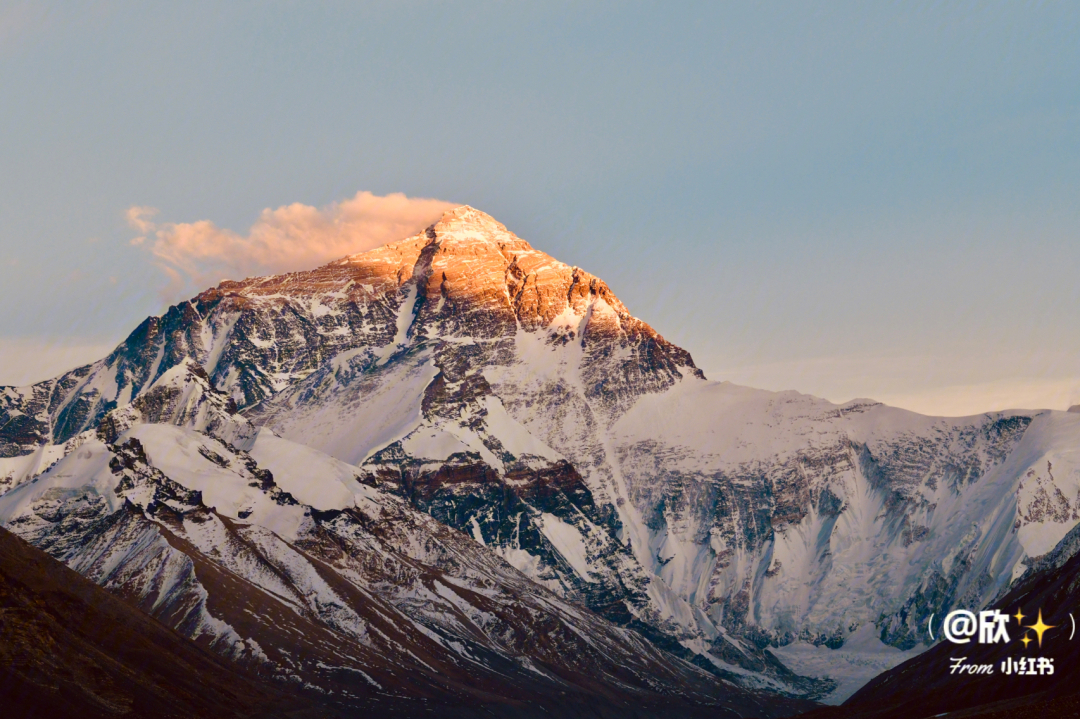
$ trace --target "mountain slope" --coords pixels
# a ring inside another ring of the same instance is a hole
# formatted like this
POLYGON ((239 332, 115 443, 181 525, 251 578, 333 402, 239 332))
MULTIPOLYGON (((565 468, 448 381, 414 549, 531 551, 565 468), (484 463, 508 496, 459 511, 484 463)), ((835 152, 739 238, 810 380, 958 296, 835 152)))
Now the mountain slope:
POLYGON ((8 532, 0 528, 0 692, 6 718, 71 716, 94 717, 266 717, 305 716, 305 702, 239 674, 234 668, 157 623, 8 532))
POLYGON ((468 538, 411 509, 400 500, 358 483, 344 464, 274 437, 256 441, 251 454, 194 430, 163 424, 134 424, 108 445, 91 435, 48 472, 0 497, 0 520, 17 533, 182 634, 247 668, 287 685, 303 687, 330 707, 379 715, 434 710, 446 716, 509 713, 519 717, 550 712, 650 716, 658 705, 675 714, 780 715, 807 705, 749 694, 669 657, 640 638, 546 592, 468 538), (330 509, 307 506, 282 489, 267 466, 300 496, 330 509))

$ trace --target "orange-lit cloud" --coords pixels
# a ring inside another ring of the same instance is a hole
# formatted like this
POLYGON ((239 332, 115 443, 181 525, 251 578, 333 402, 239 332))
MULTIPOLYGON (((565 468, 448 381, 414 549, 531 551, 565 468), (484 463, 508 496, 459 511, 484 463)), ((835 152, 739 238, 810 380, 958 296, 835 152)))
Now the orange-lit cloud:
POLYGON ((438 219, 442 213, 456 205, 438 199, 410 198, 400 193, 378 196, 363 190, 350 199, 319 208, 298 203, 265 210, 245 235, 221 228, 206 220, 189 223, 155 223, 150 220, 158 211, 149 207, 130 207, 126 213, 127 222, 141 234, 130 242, 134 245, 146 245, 170 280, 165 292, 172 299, 190 284, 199 290, 225 279, 237 279, 313 268, 344 256, 365 251, 414 234, 438 219))
POLYGON ((139 245, 146 241, 146 235, 154 231, 155 225, 149 220, 159 212, 156 208, 141 206, 132 206, 126 211, 125 216, 129 225, 134 229, 141 233, 141 236, 131 239, 131 245, 139 245))

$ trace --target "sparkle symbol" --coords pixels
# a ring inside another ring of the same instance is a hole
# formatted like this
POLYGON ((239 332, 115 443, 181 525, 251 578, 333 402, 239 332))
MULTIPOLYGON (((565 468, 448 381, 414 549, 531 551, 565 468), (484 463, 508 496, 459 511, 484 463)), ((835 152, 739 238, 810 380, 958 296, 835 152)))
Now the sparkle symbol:
POLYGON ((1024 644, 1025 648, 1026 649, 1031 641, 1032 641, 1029 635, 1029 633, 1025 633, 1025 634, 1021 639, 1022 643, 1024 644))
POLYGON ((1022 614, 1021 608, 1018 607, 1017 613, 1014 615, 1012 615, 1016 620, 1018 624, 1022 625, 1023 620, 1027 616, 1022 614))
POLYGON ((1043 637, 1043 633, 1047 630, 1055 627, 1057 625, 1046 625, 1043 621, 1041 614, 1041 608, 1038 615, 1038 621, 1033 625, 1024 626, 1026 628, 1034 630, 1037 634, 1039 646, 1041 649, 1041 641, 1043 637))

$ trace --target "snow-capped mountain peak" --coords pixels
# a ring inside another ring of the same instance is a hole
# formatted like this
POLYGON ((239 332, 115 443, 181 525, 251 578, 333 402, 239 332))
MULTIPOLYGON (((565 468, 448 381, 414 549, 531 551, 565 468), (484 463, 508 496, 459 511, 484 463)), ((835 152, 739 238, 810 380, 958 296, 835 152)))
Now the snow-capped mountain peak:
MULTIPOLYGON (((556 595, 647 637, 656 645, 731 681, 784 694, 841 699, 862 681, 924 645, 919 628, 931 612, 984 606, 1020 576, 1030 559, 1051 549, 1080 518, 1080 420, 1063 412, 1006 412, 952 419, 925 417, 864 400, 838 405, 794 392, 772 393, 706 380, 688 353, 633 316, 601 279, 549 257, 479 210, 461 205, 415 236, 308 271, 224 283, 143 322, 108 358, 29 388, 0 388, 0 452, 23 481, 82 432, 112 446, 123 436, 145 439, 151 463, 157 435, 138 426, 163 422, 215 438, 281 473, 281 488, 316 512, 359 512, 370 491, 434 518, 556 595), (328 480, 308 489, 288 454, 325 468, 328 480), (833 682, 796 676, 774 660, 778 656, 807 675, 833 677, 833 682)), ((269 498, 243 520, 298 515, 269 498)), ((176 468, 169 478, 199 492, 206 487, 176 468)), ((220 500, 225 515, 241 505, 220 500)), ((305 536, 296 522, 284 535, 305 536)))

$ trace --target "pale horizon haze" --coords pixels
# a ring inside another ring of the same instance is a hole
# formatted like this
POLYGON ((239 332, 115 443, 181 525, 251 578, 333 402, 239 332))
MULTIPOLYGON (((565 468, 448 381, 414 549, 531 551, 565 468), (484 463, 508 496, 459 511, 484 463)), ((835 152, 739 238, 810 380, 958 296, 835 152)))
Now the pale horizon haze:
POLYGON ((795 390, 840 402, 866 397, 927 414, 962 415, 1005 409, 1067 409, 1080 395, 1080 5, 1039 3, 877 3, 413 2, 32 2, 0 0, 0 385, 31 384, 105 355, 143 320, 223 279, 305 269, 409 235, 460 203, 483 209, 535 247, 603 278, 632 312, 689 352, 709 378, 773 390, 795 390))

